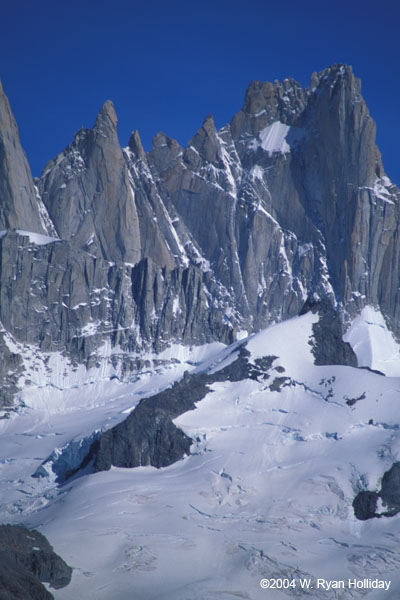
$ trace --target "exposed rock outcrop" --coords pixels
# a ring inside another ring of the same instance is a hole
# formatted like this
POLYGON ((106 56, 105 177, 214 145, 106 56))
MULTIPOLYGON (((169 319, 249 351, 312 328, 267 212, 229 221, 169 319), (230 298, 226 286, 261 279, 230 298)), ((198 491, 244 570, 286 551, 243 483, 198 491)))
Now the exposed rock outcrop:
POLYGON ((361 520, 367 520, 376 517, 380 517, 384 516, 389 517, 396 515, 400 512, 400 462, 395 462, 389 470, 384 473, 381 482, 381 488, 379 492, 371 491, 362 491, 358 493, 353 502, 354 513, 357 518, 361 520), (378 511, 378 500, 381 499, 383 508, 378 511))
POLYGON ((71 578, 72 570, 54 551, 45 537, 36 530, 29 530, 20 526, 0 525, 0 600, 51 600, 54 596, 43 586, 41 582, 49 583, 52 588, 56 589, 64 587, 69 584, 71 578))
POLYGON ((314 359, 315 365, 341 365, 357 367, 357 357, 349 343, 343 341, 343 324, 341 321, 339 311, 334 308, 329 300, 325 299, 315 302, 308 299, 299 314, 304 314, 310 311, 319 316, 318 321, 312 325, 313 336, 310 342, 314 359))

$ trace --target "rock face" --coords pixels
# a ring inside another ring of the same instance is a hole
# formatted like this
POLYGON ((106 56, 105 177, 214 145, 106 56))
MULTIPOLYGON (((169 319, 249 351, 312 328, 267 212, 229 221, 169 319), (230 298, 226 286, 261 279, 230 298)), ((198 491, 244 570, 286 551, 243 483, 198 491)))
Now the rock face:
POLYGON ((72 570, 54 551, 44 536, 35 530, 30 531, 20 526, 0 525, 0 596, 2 600, 13 600, 17 598, 23 600, 51 600, 53 597, 40 582, 45 582, 55 589, 65 587, 70 582, 72 570))
POLYGON ((353 501, 353 505, 355 516, 361 520, 367 520, 376 517, 380 517, 384 516, 388 517, 396 515, 400 512, 400 462, 395 462, 389 470, 384 473, 381 483, 381 488, 379 492, 363 491, 359 492, 353 501), (378 512, 377 508, 379 499, 381 499, 383 504, 384 509, 378 512))
POLYGON ((342 365, 346 366, 357 367, 357 358, 350 344, 343 341, 343 326, 338 313, 328 299, 324 299, 317 302, 307 300, 299 314, 305 314, 310 310, 315 314, 319 314, 319 321, 312 325, 313 336, 310 342, 312 347, 315 365, 342 365))
POLYGON ((35 188, 27 160, 20 143, 18 129, 7 98, 0 83, 0 212, 0 230, 15 228, 49 234, 53 233, 52 225, 42 202, 35 188))
POLYGON ((230 123, 218 131, 210 115, 185 148, 159 132, 149 153, 144 151, 137 131, 133 133, 126 148, 120 148, 116 131, 117 119, 111 102, 104 103, 91 130, 79 130, 71 144, 45 167, 36 192, 4 92, 0 93, 0 229, 5 231, 0 240, 0 347, 4 347, 0 404, 11 405, 16 392, 29 378, 26 361, 17 360, 20 354, 33 353, 46 371, 50 354, 60 351, 72 365, 96 366, 104 359, 104 347, 112 348, 107 356, 119 378, 136 369, 139 363, 131 357, 145 350, 159 351, 173 340, 192 345, 217 340, 232 343, 238 330, 254 331, 299 313, 308 298, 314 301, 328 299, 343 322, 369 303, 380 307, 394 333, 400 333, 399 262, 399 191, 386 176, 375 143, 375 125, 362 98, 360 82, 346 65, 335 65, 311 77, 311 86, 304 89, 292 79, 271 83, 251 82, 243 106, 230 123))

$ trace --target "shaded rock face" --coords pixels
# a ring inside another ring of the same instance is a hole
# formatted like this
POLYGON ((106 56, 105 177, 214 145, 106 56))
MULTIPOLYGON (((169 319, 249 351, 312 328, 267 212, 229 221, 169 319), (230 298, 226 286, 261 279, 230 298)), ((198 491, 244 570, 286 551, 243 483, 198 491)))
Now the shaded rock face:
POLYGON ((299 314, 305 314, 310 310, 315 314, 319 314, 319 319, 312 327, 313 335, 310 341, 314 358, 315 365, 341 365, 355 367, 358 365, 357 358, 349 343, 343 341, 343 325, 338 312, 332 305, 330 301, 326 299, 316 302, 308 299, 299 314))
POLYGON ((51 235, 55 232, 46 210, 35 188, 27 160, 20 143, 18 129, 7 98, 0 83, 0 223, 0 230, 5 230, 11 228, 17 228, 51 235))
POLYGON ((13 600, 17 598, 23 600, 51 600, 54 596, 47 591, 41 582, 49 583, 51 587, 56 589, 64 587, 70 582, 72 570, 53 550, 45 537, 37 531, 32 531, 20 526, 0 525, 0 600, 13 600))
MULTIPOLYGON (((299 313, 308 297, 316 301, 328 298, 337 307, 342 321, 356 314, 367 303, 380 306, 394 332, 399 334, 399 191, 385 175, 375 140, 375 125, 362 98, 360 83, 346 65, 335 65, 312 77, 308 89, 288 78, 282 82, 251 82, 242 108, 229 124, 218 130, 210 115, 185 149, 161 132, 154 138, 151 152, 144 152, 138 132, 133 133, 126 148, 120 148, 116 131, 117 119, 112 103, 107 101, 100 110, 93 128, 79 130, 71 144, 45 167, 36 191, 19 141, 17 129, 4 93, 0 92, 0 228, 8 231, 0 240, 0 319, 4 330, 0 335, 5 346, 1 405, 11 404, 24 365, 16 364, 14 344, 28 344, 40 353, 59 351, 75 364, 97 365, 103 344, 119 349, 124 371, 134 368, 123 353, 160 350, 173 341, 196 344, 217 340, 231 343, 239 330, 254 331, 299 313), (42 236, 27 236, 26 229, 42 236)), ((331 361, 338 336, 332 333, 328 348, 317 350, 331 361)))
POLYGON ((379 492, 363 491, 359 492, 353 501, 353 505, 355 516, 361 520, 367 520, 376 517, 378 518, 384 516, 388 517, 396 515, 400 512, 400 462, 395 462, 389 470, 384 473, 381 483, 381 488, 379 492), (378 502, 381 498, 383 505, 383 510, 377 512, 378 502))
POLYGON ((376 492, 364 491, 360 491, 357 495, 353 502, 354 513, 357 519, 362 520, 367 520, 379 515, 376 514, 377 504, 379 496, 376 492))

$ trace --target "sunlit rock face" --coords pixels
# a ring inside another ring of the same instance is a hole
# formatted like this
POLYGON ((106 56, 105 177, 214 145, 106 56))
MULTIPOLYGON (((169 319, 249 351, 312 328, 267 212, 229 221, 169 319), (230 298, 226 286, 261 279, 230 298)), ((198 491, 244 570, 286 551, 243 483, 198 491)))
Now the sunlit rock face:
POLYGON ((154 138, 152 150, 144 152, 138 131, 133 133, 126 148, 121 148, 117 136, 117 119, 112 102, 107 101, 100 110, 93 128, 78 131, 68 147, 46 165, 38 184, 34 185, 7 99, 0 93, 0 301, 3 355, 1 405, 11 405, 19 389, 32 380, 21 357, 25 349, 36 355, 44 370, 48 355, 59 351, 73 363, 94 367, 106 359, 122 377, 135 371, 141 363, 137 357, 145 350, 160 351, 173 341, 195 345, 216 340, 230 344, 241 330, 251 332, 298 314, 307 300, 329 300, 337 309, 341 322, 357 315, 367 303, 380 307, 394 333, 399 333, 399 230, 399 191, 385 175, 375 140, 375 127, 361 94, 361 85, 347 65, 335 65, 311 77, 310 87, 304 89, 292 79, 272 83, 251 82, 246 93, 243 107, 229 124, 217 130, 210 114, 185 149, 161 132, 154 138))

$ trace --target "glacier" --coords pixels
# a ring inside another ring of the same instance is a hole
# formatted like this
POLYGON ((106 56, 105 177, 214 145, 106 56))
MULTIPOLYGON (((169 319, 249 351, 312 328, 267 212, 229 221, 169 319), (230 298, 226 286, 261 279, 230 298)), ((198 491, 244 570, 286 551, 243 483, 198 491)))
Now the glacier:
MULTIPOLYGON (((66 588, 52 591, 56 599, 121 600, 133 596, 139 600, 167 599, 270 598, 278 600, 287 596, 317 598, 364 598, 365 589, 264 590, 259 586, 262 578, 342 580, 348 578, 375 578, 391 580, 390 593, 400 591, 399 516, 362 522, 355 518, 352 503, 357 491, 378 488, 381 476, 399 456, 400 444, 397 406, 400 389, 400 378, 359 368, 337 365, 316 366, 310 343, 318 316, 310 312, 267 328, 227 347, 203 347, 195 357, 183 349, 174 366, 168 365, 129 384, 111 380, 95 392, 96 401, 85 405, 82 400, 91 393, 75 388, 75 402, 53 402, 49 411, 45 404, 20 408, 18 414, 0 422, 4 458, 0 464, 1 520, 36 527, 48 537, 58 553, 73 567, 72 581, 66 588), (238 344, 245 344, 252 363, 266 356, 274 358, 265 377, 214 383, 204 399, 173 422, 194 440, 189 455, 162 470, 149 466, 127 469, 113 467, 107 472, 87 473, 58 485, 53 478, 31 478, 36 468, 50 455, 55 445, 62 448, 69 439, 81 439, 96 427, 106 429, 129 412, 137 399, 169 386, 187 370, 192 373, 215 372, 234 360, 238 344)), ((385 335, 390 338, 384 319, 372 306, 350 326, 347 336, 355 346, 368 339, 368 351, 363 351, 363 366, 373 368, 381 353, 381 339, 376 333, 377 322, 385 335)), ((368 599, 382 598, 380 589, 368 589, 368 599)))

